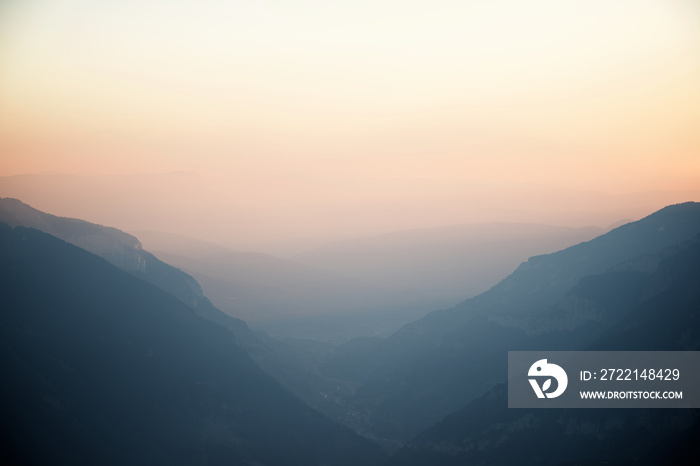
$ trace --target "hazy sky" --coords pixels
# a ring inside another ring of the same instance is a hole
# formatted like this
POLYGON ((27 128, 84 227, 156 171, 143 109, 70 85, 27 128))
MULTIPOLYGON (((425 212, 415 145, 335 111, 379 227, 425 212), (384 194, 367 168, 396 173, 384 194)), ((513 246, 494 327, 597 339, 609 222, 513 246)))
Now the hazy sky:
MULTIPOLYGON (((367 205, 384 205, 395 214, 420 202, 432 205, 425 212, 465 199, 486 185, 490 189, 525 182, 615 194, 659 190, 686 190, 700 187, 700 2, 693 0, 473 0, 235 1, 213 0, 0 0, 0 176, 50 172, 102 175, 196 171, 209 187, 242 209, 292 218, 294 209, 307 212, 309 219, 324 212, 362 212, 367 205)), ((366 218, 357 213, 354 221, 371 223, 388 215, 380 208, 368 208, 366 218)), ((465 223, 450 210, 431 223, 465 223)))

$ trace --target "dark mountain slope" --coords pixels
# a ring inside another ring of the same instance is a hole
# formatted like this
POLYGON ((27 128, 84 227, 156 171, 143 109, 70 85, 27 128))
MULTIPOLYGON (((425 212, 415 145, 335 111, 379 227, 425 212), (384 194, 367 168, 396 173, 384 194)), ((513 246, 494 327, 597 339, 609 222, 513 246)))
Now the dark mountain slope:
POLYGON ((147 251, 143 250, 138 239, 119 230, 76 219, 59 217, 37 210, 15 199, 0 199, 0 221, 15 226, 31 227, 57 237, 99 256, 120 268, 170 294, 194 309, 197 314, 228 329, 235 335, 237 343, 266 371, 307 402, 318 409, 334 408, 320 393, 335 384, 319 376, 307 362, 309 349, 300 345, 291 345, 253 332, 244 321, 230 316, 217 309, 203 294, 199 283, 188 274, 163 262, 147 251))
POLYGON ((402 332, 411 333, 423 333, 427 337, 437 339, 470 319, 474 313, 489 313, 489 318, 514 319, 508 324, 523 325, 521 319, 529 319, 532 315, 545 311, 565 295, 582 277, 605 272, 611 267, 647 254, 655 254, 668 247, 684 242, 700 232, 700 203, 689 202, 664 208, 639 221, 626 224, 590 241, 582 243, 552 254, 533 257, 521 265, 508 277, 486 292, 449 310, 435 312, 416 322, 405 326, 402 332))
POLYGON ((560 349, 580 348, 591 343, 623 316, 625 311, 619 304, 633 305, 632 298, 658 263, 648 257, 692 238, 700 232, 700 203, 687 203, 667 207, 639 221, 625 225, 595 239, 552 254, 531 258, 494 288, 451 309, 433 312, 424 318, 407 325, 370 351, 329 360, 323 369, 323 373, 358 384, 359 388, 347 401, 349 411, 358 413, 358 427, 378 438, 401 442, 408 440, 447 414, 459 408, 505 378, 505 362, 499 358, 506 350, 535 348, 560 349), (589 286, 600 279, 592 277, 615 269, 619 286, 612 288, 589 286))
MULTIPOLYGON (((137 238, 117 229, 103 226, 77 219, 60 217, 39 211, 16 199, 4 198, 0 200, 0 221, 13 227, 22 226, 37 229, 98 255, 121 269, 134 274, 183 301, 194 308, 212 306, 203 295, 200 286, 193 278, 181 271, 164 263, 142 248, 141 244, 137 238)), ((239 325, 246 325, 240 320, 239 325)))
MULTIPOLYGON (((492 465, 507 464, 534 465, 605 465, 698 464, 690 461, 700 454, 697 439, 692 443, 690 435, 698 430, 699 410, 683 409, 544 409, 538 410, 508 409, 506 384, 501 384, 418 436, 391 460, 391 464, 404 466, 426 464, 439 466, 470 464, 492 465)), ((663 252, 655 258, 647 257, 635 262, 658 262, 658 266, 636 293, 629 293, 625 315, 587 350, 667 351, 700 350, 700 236, 682 245, 663 252)), ((625 286, 624 280, 616 270, 599 276, 585 285, 589 296, 609 294, 609 290, 625 286)))
POLYGON ((37 230, 0 225, 0 294, 3 303, 0 318, 2 433, 9 445, 3 450, 5 463, 12 464, 8 455, 17 455, 21 464, 300 464, 372 464, 382 460, 382 453, 373 445, 308 408, 265 375, 236 344, 229 331, 196 315, 191 308, 169 295, 105 262, 100 258, 37 230))

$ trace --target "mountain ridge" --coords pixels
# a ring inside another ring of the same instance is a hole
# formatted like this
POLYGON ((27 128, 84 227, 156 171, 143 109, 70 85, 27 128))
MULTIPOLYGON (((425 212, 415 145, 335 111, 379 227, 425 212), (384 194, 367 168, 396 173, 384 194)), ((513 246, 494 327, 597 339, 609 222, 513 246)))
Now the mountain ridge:
POLYGON ((307 407, 257 367, 226 329, 197 315, 191 308, 173 296, 117 268, 100 257, 38 230, 1 224, 0 233, 0 287, 5 304, 0 327, 2 351, 2 427, 7 439, 12 440, 15 450, 2 453, 22 455, 22 460, 46 464, 330 464, 378 463, 383 458, 378 448, 307 407))
MULTIPOLYGON (((696 444, 683 439, 697 430, 700 420, 700 409, 628 409, 532 410, 507 408, 507 384, 498 384, 483 395, 443 419, 417 436, 390 460, 388 464, 405 466, 423 464, 442 466, 464 464, 496 465, 517 462, 524 465, 605 464, 615 465, 694 464, 700 452, 696 444), (531 441, 535 438, 547 438, 552 446, 543 450, 531 441)), ((696 310, 700 301, 700 239, 699 235, 681 244, 669 247, 658 254, 658 266, 626 300, 630 304, 624 311, 625 316, 582 350, 603 351, 700 351, 700 323, 696 310)), ((614 270, 604 274, 588 286, 587 294, 607 297, 614 307, 618 297, 609 293, 619 282, 619 271, 614 270)))
MULTIPOLYGON (((389 441, 405 442, 441 418, 483 393, 500 380, 505 380, 505 368, 496 355, 503 351, 532 347, 538 341, 548 349, 568 349, 588 342, 621 316, 601 309, 597 303, 575 293, 566 297, 581 279, 605 272, 609 269, 647 254, 654 254, 690 239, 700 232, 700 203, 684 203, 667 207, 636 222, 624 225, 602 236, 555 253, 529 259, 492 289, 453 308, 434 312, 419 320, 406 325, 390 337, 365 352, 328 360, 321 371, 340 379, 351 381, 360 387, 346 400, 350 409, 365 413, 360 426, 389 441), (581 318, 572 322, 567 315, 581 318), (469 372, 480 377, 468 377, 469 372)), ((627 273, 630 293, 639 285, 632 273, 627 273)))

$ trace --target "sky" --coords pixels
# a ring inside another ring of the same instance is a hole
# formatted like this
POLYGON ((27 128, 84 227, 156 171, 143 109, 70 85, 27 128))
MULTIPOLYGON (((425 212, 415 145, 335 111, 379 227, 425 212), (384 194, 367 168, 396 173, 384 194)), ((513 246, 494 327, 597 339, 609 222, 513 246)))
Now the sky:
MULTIPOLYGON (((190 188, 198 193, 185 212, 206 201, 244 213, 232 224, 218 224, 214 214, 198 230, 174 219, 166 228, 201 237, 217 229, 241 243, 287 236, 329 238, 397 229, 491 220, 527 220, 558 224, 577 222, 560 217, 567 207, 552 197, 591 197, 571 212, 608 211, 609 215, 583 217, 577 223, 610 221, 617 215, 635 215, 669 201, 684 201, 700 184, 700 2, 693 0, 591 0, 584 2, 553 0, 421 0, 289 1, 99 0, 0 0, 0 175, 57 174, 127 180, 134 176, 191 173, 198 179, 190 188), (506 206, 527 201, 528 205, 510 210, 506 206), (656 197, 636 193, 663 192, 656 197)), ((125 228, 162 228, 166 225, 133 222, 88 210, 70 209, 78 200, 66 197, 64 204, 49 187, 36 186, 28 197, 40 206, 81 214, 125 228)), ((159 202, 142 203, 175 212, 185 201, 172 185, 159 202)))

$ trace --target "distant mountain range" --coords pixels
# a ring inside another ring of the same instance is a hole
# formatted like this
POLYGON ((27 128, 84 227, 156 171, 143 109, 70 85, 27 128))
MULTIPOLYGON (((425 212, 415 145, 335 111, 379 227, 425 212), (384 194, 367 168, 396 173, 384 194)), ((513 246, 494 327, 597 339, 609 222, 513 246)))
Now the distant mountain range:
POLYGON ((491 223, 405 231, 334 243, 286 259, 259 253, 233 251, 213 244, 176 235, 154 232, 137 232, 140 240, 161 259, 184 270, 194 276, 217 307, 278 337, 299 337, 340 343, 356 336, 388 336, 401 326, 424 315, 429 310, 450 307, 467 297, 489 289, 529 256, 554 251, 595 237, 604 231, 597 227, 573 228, 528 224, 491 223))
POLYGON ((387 336, 404 324, 425 314, 425 309, 432 309, 435 302, 419 290, 400 293, 361 279, 347 276, 341 273, 262 253, 234 251, 220 246, 176 235, 154 232, 137 232, 138 236, 156 256, 196 277, 207 295, 218 308, 276 336, 285 337, 305 337, 323 341, 342 341, 371 332, 387 336), (347 321, 355 321, 347 326, 332 323, 315 331, 308 331, 309 327, 345 314, 351 315, 347 321))
POLYGON ((563 248, 592 239, 606 231, 598 227, 571 228, 537 224, 501 223, 467 224, 393 232, 381 235, 336 242, 293 256, 296 261, 387 288, 402 291, 417 289, 434 298, 434 308, 449 306, 489 289, 510 273, 522 262, 531 256, 554 252, 563 248))

